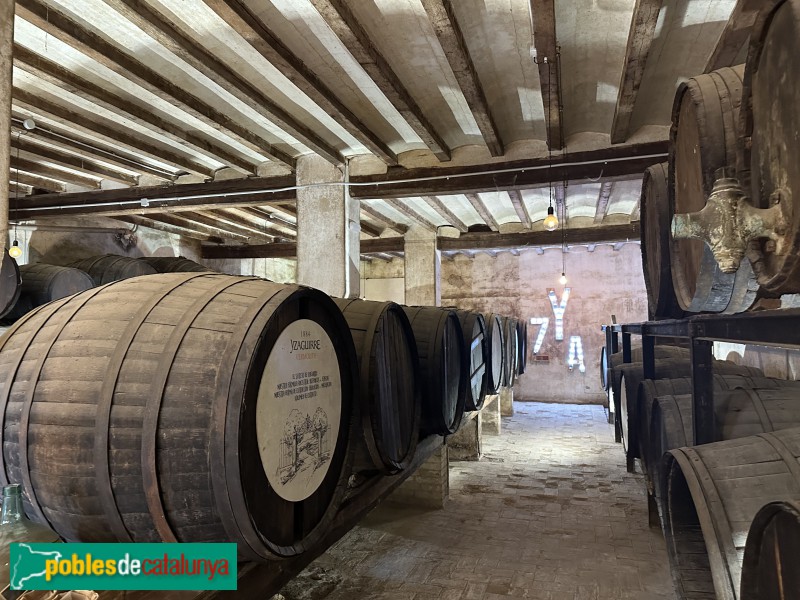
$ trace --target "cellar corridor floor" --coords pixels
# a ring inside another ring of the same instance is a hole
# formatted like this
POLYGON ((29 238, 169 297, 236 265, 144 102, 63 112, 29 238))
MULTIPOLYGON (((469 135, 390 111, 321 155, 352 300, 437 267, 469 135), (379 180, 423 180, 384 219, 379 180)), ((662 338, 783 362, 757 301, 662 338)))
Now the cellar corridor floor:
POLYGON ((483 438, 483 458, 478 462, 450 462, 450 500, 444 510, 422 510, 383 504, 282 592, 287 600, 429 600, 499 600, 507 597, 552 600, 673 600, 664 541, 659 531, 648 529, 646 502, 641 475, 626 474, 622 446, 615 444, 602 407, 514 402, 515 416, 503 419, 503 435, 483 438))

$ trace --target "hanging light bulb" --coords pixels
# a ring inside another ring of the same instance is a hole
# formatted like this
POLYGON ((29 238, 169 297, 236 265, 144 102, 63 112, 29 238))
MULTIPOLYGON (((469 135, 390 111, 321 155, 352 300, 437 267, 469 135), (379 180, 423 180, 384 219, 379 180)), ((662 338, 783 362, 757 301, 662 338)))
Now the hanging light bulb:
POLYGON ((566 285, 567 283, 567 278, 564 271, 563 273, 562 271, 559 281, 561 285, 566 285))
POLYGON ((22 249, 19 245, 18 241, 15 239, 12 244, 8 251, 9 255, 10 256, 15 259, 21 257, 23 253, 22 249))
POLYGON ((548 207, 547 215, 543 223, 545 228, 549 231, 555 231, 559 224, 558 218, 555 216, 553 206, 548 207))

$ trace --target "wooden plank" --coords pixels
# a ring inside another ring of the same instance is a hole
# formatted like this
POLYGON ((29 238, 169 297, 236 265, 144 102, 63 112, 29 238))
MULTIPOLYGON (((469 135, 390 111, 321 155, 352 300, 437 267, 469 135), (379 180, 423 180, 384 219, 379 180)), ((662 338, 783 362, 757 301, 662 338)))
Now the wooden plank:
MULTIPOLYGON (((259 220, 258 226, 271 235, 286 237, 296 237, 297 229, 296 225, 274 217, 273 214, 262 208, 258 207, 238 207, 233 210, 237 213, 248 215, 259 220)), ((226 214, 232 214, 230 210, 226 214)))
POLYGON ((732 66, 749 36, 759 12, 765 5, 764 0, 738 0, 728 20, 706 65, 704 73, 708 73, 723 67, 732 66))
POLYGON ((520 190, 509 190, 508 194, 517 215, 523 227, 530 229, 532 225, 532 221, 529 214, 521 194, 520 190))
POLYGON ((11 157, 10 164, 12 169, 18 169, 33 174, 46 177, 53 180, 71 184, 90 189, 97 189, 101 186, 99 179, 89 177, 57 168, 49 166, 35 160, 23 157, 18 157, 15 152, 11 157))
POLYGON ((385 224, 386 227, 399 233, 404 234, 408 231, 408 227, 406 225, 398 223, 377 210, 369 204, 361 201, 360 206, 360 210, 364 213, 368 215, 373 219, 381 223, 385 224))
POLYGON ((531 11, 533 22, 533 38, 539 72, 541 90, 547 125, 547 135, 548 147, 552 150, 559 150, 563 148, 563 131, 560 112, 561 98, 559 82, 559 50, 557 41, 554 0, 530 0, 531 11))
POLYGON ((607 213, 610 198, 613 188, 613 182, 603 182, 601 186, 594 218, 594 224, 601 224, 607 213))
MULTIPOLYGON (((294 169, 294 158, 255 134, 250 129, 235 122, 228 116, 201 101, 175 82, 169 80, 96 34, 88 30, 52 6, 42 4, 39 0, 16 0, 16 15, 52 36, 139 86, 255 151, 275 161, 294 169)), ((259 105, 256 101, 252 107, 258 111, 259 105)))
POLYGON ((245 4, 239 0, 204 0, 209 7, 291 82, 371 152, 390 165, 397 164, 397 156, 391 148, 354 113, 321 81, 317 75, 295 56, 245 4))
POLYGON ((451 225, 463 233, 468 231, 468 226, 436 196, 424 196, 423 199, 430 207, 438 213, 451 225))
POLYGON ((503 156, 504 146, 499 131, 491 114, 490 108, 473 62, 462 31, 454 13, 452 0, 422 0, 422 4, 429 18, 450 66, 488 148, 492 156, 503 156))
POLYGON ((474 193, 467 193, 465 195, 467 199, 480 216, 489 227, 496 231, 499 231, 499 225, 478 195, 474 193))
POLYGON ((168 227, 173 227, 179 230, 186 230, 196 232, 197 234, 206 236, 208 240, 214 242, 218 239, 221 241, 225 239, 238 242, 246 243, 248 239, 247 235, 226 231, 217 227, 212 227, 190 221, 180 216, 180 214, 148 214, 147 216, 135 215, 123 215, 111 217, 120 220, 126 220, 129 222, 140 222, 144 224, 149 221, 168 227))
MULTIPOLYGON (((29 186, 33 188, 44 190, 51 192, 60 193, 65 191, 66 187, 64 183, 58 182, 47 178, 20 172, 13 170, 11 172, 10 181, 29 186)), ((14 210, 28 203, 31 197, 29 196, 19 203, 14 203, 11 207, 9 218, 13 220, 22 220, 30 217, 24 215, 16 214, 14 210)))
POLYGON ((636 0, 634 7, 627 43, 623 70, 618 92, 617 100, 611 133, 611 140, 613 144, 622 143, 627 139, 632 115, 646 64, 647 57, 654 37, 656 25, 663 0, 636 0))
POLYGON ((381 91, 439 160, 445 161, 450 160, 451 150, 434 128, 387 61, 379 51, 353 13, 347 0, 310 0, 317 10, 355 59, 364 69, 381 91))
POLYGON ((386 199, 385 203, 410 219, 414 222, 426 229, 436 230, 437 225, 418 213, 407 204, 406 200, 402 199, 386 199))
POLYGON ((249 241, 258 242, 272 242, 276 237, 265 233, 255 225, 239 223, 237 220, 220 211, 215 211, 204 213, 191 211, 181 212, 181 217, 187 220, 194 222, 247 236, 249 241))
POLYGON ((360 227, 362 232, 374 237, 379 237, 383 231, 378 228, 373 226, 366 221, 362 219, 360 222, 360 227))
POLYGON ((198 232, 193 228, 176 226, 160 222, 150 218, 133 215, 123 216, 111 217, 121 222, 132 224, 168 233, 182 236, 198 240, 202 242, 219 243, 223 242, 222 237, 216 236, 211 236, 198 232))
POLYGON ((286 238, 290 239, 296 237, 296 229, 279 229, 269 220, 265 220, 255 223, 239 214, 247 208, 237 208, 234 209, 211 211, 211 213, 235 225, 253 230, 260 234, 269 236, 271 238, 286 238))

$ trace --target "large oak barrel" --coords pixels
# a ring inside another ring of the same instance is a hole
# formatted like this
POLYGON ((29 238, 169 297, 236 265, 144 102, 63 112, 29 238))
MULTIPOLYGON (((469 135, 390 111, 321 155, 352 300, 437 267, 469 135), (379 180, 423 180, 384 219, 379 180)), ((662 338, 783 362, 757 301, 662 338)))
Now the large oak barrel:
MULTIPOLYGON (((620 375, 619 414, 621 435, 629 466, 633 464, 634 458, 640 458, 639 433, 641 428, 639 423, 640 415, 640 385, 644 379, 642 363, 632 363, 618 368, 620 375)), ((691 376, 691 363, 689 359, 675 358, 657 360, 655 364, 655 379, 670 379, 678 377, 691 376)), ((758 368, 739 365, 728 361, 714 360, 713 365, 714 374, 729 374, 751 376, 760 376, 764 373, 758 368)))
MULTIPOLYGON (((676 93, 672 119, 669 174, 670 214, 698 212, 703 208, 714 184, 715 174, 718 169, 735 165, 744 66, 740 65, 697 76, 680 85, 676 93)), ((722 273, 709 247, 699 239, 672 239, 670 250, 671 269, 674 289, 680 307, 687 312, 741 312, 753 304, 757 290, 752 269, 748 261, 743 261, 737 273, 722 273)))
POLYGON ((112 282, 144 275, 155 274, 156 270, 146 262, 133 258, 108 254, 104 255, 91 257, 74 262, 67 266, 82 270, 88 273, 97 286, 112 282))
POLYGON ((472 411, 480 410, 484 403, 488 390, 488 379, 489 375, 487 366, 491 358, 485 320, 482 314, 475 312, 458 309, 457 314, 462 328, 465 350, 469 356, 469 375, 470 379, 465 398, 465 410, 472 411))
POLYGON ((360 379, 360 417, 364 443, 370 460, 368 466, 355 465, 356 469, 373 469, 389 474, 405 469, 413 458, 418 441, 421 413, 421 393, 419 363, 414 337, 409 321, 401 306, 392 302, 375 302, 351 299, 333 299, 344 315, 350 329, 359 361, 360 379))
POLYGON ((525 373, 527 366, 528 340, 528 323, 524 320, 518 320, 517 323, 518 345, 517 374, 521 375, 525 373))
POLYGON ((4 249, 0 263, 0 317, 4 317, 12 310, 18 299, 21 291, 21 278, 19 268, 16 261, 8 254, 8 250, 4 249))
POLYGON ((213 272, 214 270, 201 264, 181 256, 177 257, 143 257, 139 259, 149 265, 159 273, 188 272, 213 272))
POLYGON ((1 483, 22 482, 27 514, 72 542, 236 542, 242 558, 262 561, 297 554, 321 540, 344 494, 349 474, 348 448, 358 366, 349 328, 337 306, 322 292, 299 286, 278 284, 255 278, 193 273, 156 275, 119 281, 50 303, 24 316, 0 341, 0 400, 3 414, 1 483))
POLYGON ((739 598, 743 551, 748 530, 759 509, 768 502, 800 499, 800 427, 780 431, 673 450, 664 457, 662 491, 665 536, 677 594, 680 600, 739 598))
POLYGON ((800 554, 800 502, 795 501, 772 502, 763 507, 756 515, 750 527, 746 542, 743 560, 741 586, 741 600, 786 600, 797 597, 800 587, 800 571, 797 567, 797 561, 800 554))
POLYGON ((672 279, 670 256, 670 239, 671 217, 668 190, 668 162, 651 166, 645 171, 640 199, 641 247, 642 265, 648 300, 649 319, 680 318, 684 315, 676 297, 672 279))
POLYGON ((505 353, 506 349, 502 322, 500 316, 494 313, 488 313, 485 317, 489 339, 489 347, 491 351, 491 359, 488 363, 488 394, 497 394, 503 382, 503 371, 506 358, 505 353))
POLYGON ((469 383, 469 376, 468 358, 463 350, 463 340, 461 326, 455 312, 451 310, 433 307, 404 307, 413 331, 419 357, 422 388, 422 419, 421 432, 423 436, 432 434, 447 435, 454 433, 459 427, 463 416, 466 387, 469 383))
POLYGON ((800 152, 800 140, 797 133, 800 128, 800 64, 797 59, 800 54, 800 0, 773 1, 766 3, 751 32, 745 75, 742 108, 742 137, 738 167, 740 180, 755 206, 765 209, 778 203, 790 226, 783 237, 783 251, 765 237, 752 244, 748 253, 761 286, 765 289, 778 294, 800 293, 800 263, 798 259, 800 244, 800 170, 796 167, 800 152))
POLYGON ((504 363, 503 374, 503 381, 502 385, 509 388, 513 386, 516 380, 519 345, 517 334, 516 318, 508 317, 502 317, 503 331, 505 346, 505 350, 504 354, 506 359, 504 363))
POLYGON ((20 274, 22 281, 19 299, 12 310, 8 315, 8 319, 17 319, 34 308, 48 303, 95 287, 93 280, 87 273, 79 269, 40 263, 21 265, 20 274))
MULTIPOLYGON (((604 389, 608 390, 615 386, 614 391, 618 398, 619 372, 614 376, 614 370, 621 365, 624 365, 622 351, 613 353, 609 359, 604 346, 601 350, 601 379, 604 389)), ((656 359, 673 358, 688 358, 690 354, 689 350, 686 348, 668 345, 658 345, 654 347, 654 356, 656 359)), ((631 362, 642 362, 643 355, 641 347, 631 348, 631 362)))

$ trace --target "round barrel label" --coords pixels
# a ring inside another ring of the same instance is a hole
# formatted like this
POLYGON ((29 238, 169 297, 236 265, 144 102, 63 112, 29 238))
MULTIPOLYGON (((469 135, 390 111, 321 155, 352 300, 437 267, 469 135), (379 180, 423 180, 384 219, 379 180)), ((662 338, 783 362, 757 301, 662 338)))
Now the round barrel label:
POLYGON ((339 366, 335 349, 331 340, 319 324, 306 318, 290 323, 279 336, 266 363, 259 389, 256 411, 256 432, 261 461, 269 482, 278 495, 288 501, 299 502, 313 494, 323 481, 330 466, 337 441, 341 416, 341 391, 339 366))

